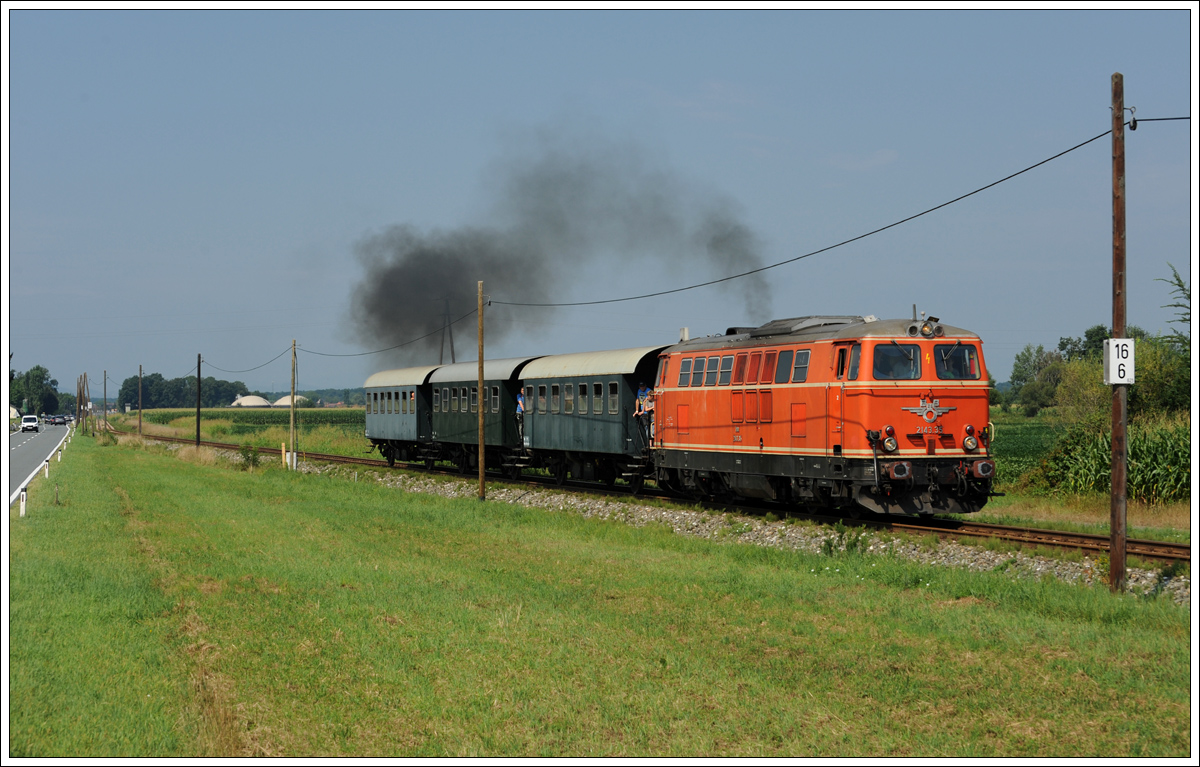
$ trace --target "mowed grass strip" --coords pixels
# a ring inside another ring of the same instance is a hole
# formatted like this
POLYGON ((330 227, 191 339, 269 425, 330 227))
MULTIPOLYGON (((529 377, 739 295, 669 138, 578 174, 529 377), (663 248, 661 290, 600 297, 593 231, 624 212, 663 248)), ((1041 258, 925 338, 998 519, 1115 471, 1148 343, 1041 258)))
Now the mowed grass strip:
POLYGON ((12 522, 14 634, 36 635, 51 613, 97 616, 79 623, 74 639, 37 652, 13 642, 13 752, 27 755, 538 756, 1184 756, 1190 752, 1188 613, 1164 600, 1145 601, 1051 581, 1023 582, 872 557, 827 558, 709 541, 504 504, 403 494, 374 484, 267 470, 250 473, 180 460, 155 447, 147 450, 76 440, 71 482, 81 485, 63 508, 35 492, 29 518, 12 522), (58 587, 27 554, 41 550, 78 566, 76 590, 58 587), (92 670, 118 664, 133 666, 128 685, 92 670), (91 595, 117 569, 133 584, 91 595), (39 609, 57 588, 66 604, 39 609), (89 700, 42 724, 75 697, 89 700), (158 701, 149 713, 137 705, 145 695, 158 701))

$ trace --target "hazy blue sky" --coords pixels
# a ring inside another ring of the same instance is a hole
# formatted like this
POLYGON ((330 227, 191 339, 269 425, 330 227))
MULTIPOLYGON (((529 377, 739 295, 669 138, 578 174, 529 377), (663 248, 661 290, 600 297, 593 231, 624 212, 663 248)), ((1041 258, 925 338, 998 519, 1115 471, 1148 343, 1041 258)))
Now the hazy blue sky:
MULTIPOLYGON (((98 396, 102 369, 117 383, 143 368, 172 378, 189 373, 202 352, 208 373, 263 389, 288 387, 288 357, 246 373, 299 341, 300 388, 360 386, 377 369, 437 361, 437 349, 352 357, 317 356, 368 352, 426 332, 364 310, 367 295, 405 317, 443 312, 442 295, 473 297, 478 278, 496 301, 584 301, 667 290, 807 253, 897 221, 1004 177, 1108 130, 1111 74, 1124 73, 1126 101, 1142 119, 1193 114, 1196 16, 1181 5, 1168 11, 369 12, 9 10, 7 18, 8 330, 13 369, 45 364, 67 392, 86 371, 98 396), (387 281, 368 275, 367 260, 386 265, 398 246, 417 259, 387 281)), ((913 306, 981 334, 991 374, 1003 382, 1024 343, 1047 345, 1111 319, 1111 140, 1106 137, 1018 178, 884 233, 766 272, 762 278, 629 303, 552 310, 495 306, 488 310, 489 358, 672 343, 685 325, 696 336, 777 318, 821 313, 909 317, 913 306)), ((1168 261, 1191 281, 1196 128, 1190 121, 1142 122, 1127 138, 1129 321, 1152 331, 1169 330, 1168 261)), ((454 337, 459 359, 474 359, 473 317, 454 337)))

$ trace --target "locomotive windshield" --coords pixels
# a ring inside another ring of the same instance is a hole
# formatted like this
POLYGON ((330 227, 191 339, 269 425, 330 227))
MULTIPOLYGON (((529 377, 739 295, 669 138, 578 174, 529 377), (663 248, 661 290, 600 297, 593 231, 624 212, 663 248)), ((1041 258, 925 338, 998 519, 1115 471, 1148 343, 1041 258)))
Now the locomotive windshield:
POLYGON ((980 369, 975 345, 952 344, 936 345, 934 355, 938 379, 961 380, 975 380, 980 378, 980 369))
POLYGON ((919 346, 912 344, 900 344, 894 341, 887 344, 880 344, 875 347, 874 352, 873 375, 876 380, 913 380, 921 378, 921 354, 919 346))

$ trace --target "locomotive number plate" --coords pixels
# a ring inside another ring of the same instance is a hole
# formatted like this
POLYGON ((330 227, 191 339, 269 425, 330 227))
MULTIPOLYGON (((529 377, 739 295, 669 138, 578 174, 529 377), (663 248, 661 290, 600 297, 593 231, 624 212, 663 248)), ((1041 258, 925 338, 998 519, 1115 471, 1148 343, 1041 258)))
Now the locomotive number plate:
POLYGON ((917 433, 926 434, 939 434, 943 433, 943 427, 939 424, 931 425, 918 427, 917 433))

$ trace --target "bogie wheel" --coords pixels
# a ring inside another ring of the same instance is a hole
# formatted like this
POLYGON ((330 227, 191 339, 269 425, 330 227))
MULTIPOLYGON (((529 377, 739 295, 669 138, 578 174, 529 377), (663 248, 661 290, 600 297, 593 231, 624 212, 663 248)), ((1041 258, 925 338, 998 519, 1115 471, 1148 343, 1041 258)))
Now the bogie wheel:
POLYGON ((395 450, 389 446, 384 449, 384 456, 387 462, 388 467, 391 468, 395 467, 396 455, 395 450))
POLYGON ((630 478, 629 482, 632 495, 637 495, 641 493, 644 485, 644 475, 639 473, 630 478))
POLYGON ((554 467, 554 479, 557 485, 563 486, 567 480, 568 472, 568 464, 564 461, 558 461, 554 467))

